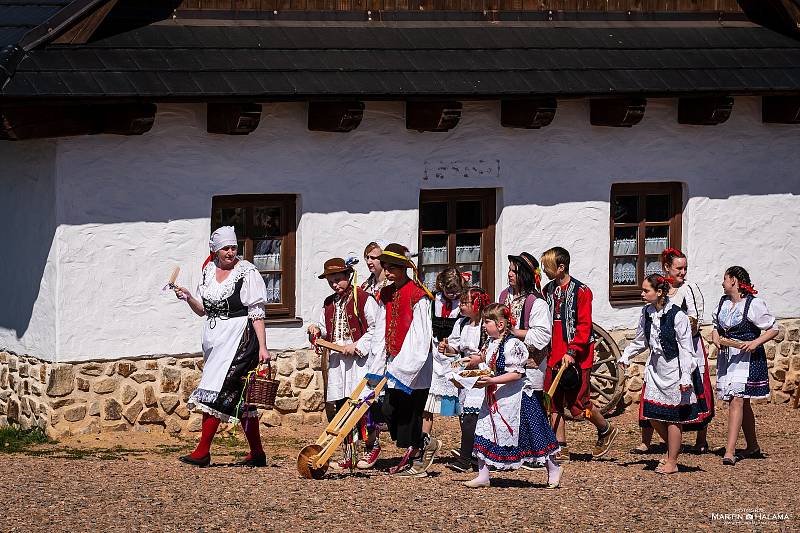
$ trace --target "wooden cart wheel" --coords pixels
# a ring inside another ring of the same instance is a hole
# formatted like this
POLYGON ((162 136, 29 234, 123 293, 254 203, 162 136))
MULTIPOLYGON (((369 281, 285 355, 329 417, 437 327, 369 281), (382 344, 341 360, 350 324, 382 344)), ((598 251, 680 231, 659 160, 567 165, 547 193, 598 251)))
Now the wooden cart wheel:
POLYGON ((304 448, 299 453, 297 461, 297 468, 301 477, 308 479, 322 479, 327 471, 329 463, 327 462, 319 468, 315 468, 312 466, 314 457, 315 457, 323 450, 322 446, 315 444, 304 446, 304 448))
MULTIPOLYGON (((591 372, 590 393, 593 404, 598 407, 603 415, 613 411, 624 394, 625 390, 625 375, 618 367, 617 362, 621 354, 620 349, 609 333, 597 324, 593 322, 593 332, 595 339, 595 347, 591 372)), ((565 410, 566 416, 570 416, 569 411, 565 410)))

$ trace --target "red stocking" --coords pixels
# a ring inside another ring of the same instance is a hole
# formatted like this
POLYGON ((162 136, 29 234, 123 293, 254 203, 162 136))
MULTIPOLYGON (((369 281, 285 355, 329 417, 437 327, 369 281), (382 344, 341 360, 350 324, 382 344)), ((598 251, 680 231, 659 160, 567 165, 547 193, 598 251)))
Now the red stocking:
POLYGON ((220 423, 219 419, 204 412, 203 417, 202 430, 200 439, 195 450, 189 455, 195 459, 201 459, 209 454, 211 445, 216 432, 220 423))
POLYGON ((265 455, 262 445, 259 427, 259 419, 255 417, 243 417, 241 420, 242 426, 250 448, 250 453, 244 458, 247 460, 257 457, 261 457, 265 455))

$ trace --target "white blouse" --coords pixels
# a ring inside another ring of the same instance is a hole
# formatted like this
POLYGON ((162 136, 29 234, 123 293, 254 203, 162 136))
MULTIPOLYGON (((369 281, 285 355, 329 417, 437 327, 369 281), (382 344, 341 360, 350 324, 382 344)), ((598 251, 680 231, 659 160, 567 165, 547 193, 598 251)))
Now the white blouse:
POLYGON ((205 268, 200 282, 195 292, 195 297, 201 300, 206 299, 218 302, 229 297, 233 294, 236 284, 240 279, 244 279, 240 294, 242 304, 248 308, 248 319, 265 319, 265 306, 267 302, 266 286, 262 277, 253 264, 240 258, 226 279, 220 283, 216 279, 216 261, 210 262, 205 268))
MULTIPOLYGON (((735 304, 729 299, 724 302, 719 310, 719 314, 713 313, 713 322, 715 326, 719 326, 723 328, 729 328, 742 322, 746 299, 744 298, 735 304)), ((747 318, 761 330, 777 330, 778 326, 775 318, 770 312, 765 301, 759 297, 754 297, 749 308, 747 318)))
POLYGON ((698 324, 702 323, 704 312, 704 299, 699 287, 695 283, 686 281, 678 288, 674 295, 670 295, 669 299, 679 307, 683 308, 684 301, 686 305, 686 314, 690 317, 698 321, 698 324))

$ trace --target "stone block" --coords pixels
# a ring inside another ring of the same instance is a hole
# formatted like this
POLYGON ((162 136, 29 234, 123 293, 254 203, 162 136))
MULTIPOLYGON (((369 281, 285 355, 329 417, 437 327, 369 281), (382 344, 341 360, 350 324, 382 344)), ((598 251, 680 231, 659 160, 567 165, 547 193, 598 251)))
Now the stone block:
POLYGON ((778 382, 782 382, 785 380, 786 376, 786 372, 787 371, 782 368, 773 368, 771 374, 774 380, 778 382))
POLYGON ((39 367, 39 379, 40 383, 44 384, 47 383, 48 366, 42 363, 39 367))
POLYGON ((0 364, 7 363, 8 361, 9 353, 5 351, 0 351, 0 364))
POLYGON ((150 407, 155 407, 157 404, 157 398, 154 390, 152 386, 148 385, 143 388, 143 402, 145 406, 150 407))
POLYGON ((80 429, 77 433, 78 435, 82 435, 97 434, 101 432, 101 428, 100 423, 98 419, 92 419, 87 425, 80 429))
POLYGON ((292 385, 290 380, 283 378, 279 378, 279 383, 277 391, 277 396, 292 396, 292 385))
POLYGON ((93 362, 81 365, 79 372, 82 374, 90 376, 100 376, 105 369, 106 365, 102 363, 93 362))
POLYGON ((90 402, 89 402, 88 406, 87 411, 88 416, 99 416, 100 414, 100 402, 99 400, 95 400, 90 402))
POLYGON ((104 420, 121 420, 122 416, 123 407, 115 398, 109 398, 104 401, 104 406, 103 410, 104 414, 104 420))
POLYGON ((784 370, 789 370, 789 366, 790 362, 789 358, 785 357, 777 357, 774 361, 774 367, 776 368, 780 368, 784 370))
POLYGON ((776 346, 772 343, 768 343, 765 349, 767 359, 769 360, 773 360, 775 358, 777 350, 776 346))
POLYGON ((796 371, 800 371, 800 355, 793 355, 789 361, 788 368, 789 370, 796 371))
POLYGON ((123 414, 124 418, 130 423, 133 424, 140 413, 144 409, 141 401, 138 400, 132 404, 125 409, 124 408, 123 414))
POLYGON ((9 373, 9 388, 19 395, 19 387, 21 382, 20 381, 17 374, 13 373, 9 373))
POLYGON ((8 402, 6 413, 8 421, 13 422, 19 422, 21 412, 19 400, 13 399, 8 402))
POLYGON ((779 350, 781 355, 785 357, 791 355, 791 348, 792 348, 790 343, 782 343, 780 344, 780 348, 779 350))
POLYGON ((295 357, 295 368, 299 370, 304 369, 309 367, 310 361, 309 355, 307 351, 297 351, 295 357))
POLYGON ((303 415, 300 413, 289 413, 284 415, 283 416, 283 423, 288 426, 298 426, 302 424, 303 420, 303 415))
POLYGON ((64 410, 63 415, 64 419, 69 422, 77 422, 82 420, 85 418, 87 411, 86 405, 75 405, 77 406, 72 406, 64 410))
POLYGON ((19 376, 24 378, 29 376, 29 365, 26 363, 23 363, 19 364, 18 372, 19 376))
POLYGON ((314 390, 316 391, 304 391, 300 396, 300 404, 303 411, 310 412, 314 412, 321 411, 324 404, 323 392, 314 390))
POLYGON ((324 418, 324 414, 320 412, 308 412, 303 414, 303 423, 305 424, 314 425, 323 423, 326 419, 324 418))
POLYGON ((640 393, 626 392, 623 397, 622 402, 623 400, 623 405, 627 406, 633 404, 638 404, 640 400, 640 393))
POLYGON ((272 410, 268 410, 264 412, 261 418, 261 423, 266 426, 271 427, 276 427, 281 425, 282 420, 280 414, 272 410))
POLYGON ((50 416, 50 424, 53 426, 57 425, 60 421, 61 420, 61 416, 59 412, 52 412, 50 416))
POLYGON ((119 379, 117 378, 106 377, 95 382, 94 387, 94 392, 98 394, 108 394, 114 392, 117 388, 119 384, 119 379))
POLYGON ((785 392, 793 392, 797 387, 800 382, 800 371, 796 370, 791 370, 785 374, 785 380, 782 389, 785 392))
POLYGON ((145 370, 157 370, 158 368, 158 361, 156 360, 148 360, 146 361, 145 362, 145 370))
POLYGON ((194 414, 190 419, 186 427, 187 431, 192 432, 197 432, 201 431, 202 427, 202 416, 198 414, 194 414))
POLYGON ((292 360, 286 359, 279 359, 277 366, 277 374, 281 376, 290 376, 294 370, 294 365, 292 360))
POLYGON ((184 374, 181 384, 181 397, 182 401, 187 402, 191 394, 197 387, 200 381, 202 374, 198 371, 188 372, 185 376, 184 374))
POLYGON ((773 390, 771 398, 772 403, 779 404, 788 403, 791 398, 790 395, 781 391, 777 391, 773 390))
POLYGON ((116 370, 117 374, 121 375, 121 376, 126 378, 132 375, 137 370, 137 366, 135 362, 129 361, 120 361, 117 365, 116 370))
POLYGON ((786 337, 786 327, 780 324, 778 326, 778 335, 774 338, 774 342, 779 343, 783 342, 786 337))
POLYGON ((181 372, 177 368, 171 367, 166 367, 162 369, 161 386, 161 392, 170 393, 178 393, 181 380, 181 372))
POLYGON ((197 369, 198 370, 202 371, 204 367, 204 361, 201 357, 201 359, 196 360, 195 365, 197 369))
POLYGON ((195 365, 194 360, 190 359, 183 359, 179 361, 179 366, 182 368, 190 369, 194 369, 195 365))
POLYGON ((21 414, 26 417, 31 415, 31 410, 29 405, 28 398, 24 397, 20 398, 20 406, 21 414))
POLYGON ((175 366, 177 362, 177 359, 174 357, 169 357, 164 360, 165 364, 169 366, 175 366))
POLYGON ((300 398, 291 398, 281 397, 276 399, 275 404, 275 408, 280 411, 288 413, 297 411, 299 407, 300 403, 300 398))
POLYGON ((173 413, 179 404, 179 398, 174 395, 162 395, 159 402, 162 408, 167 415, 173 413))
POLYGON ((51 397, 62 397, 71 393, 74 389, 74 369, 73 365, 67 364, 53 366, 50 372, 47 390, 47 395, 51 397))
POLYGON ((52 401, 50 402, 50 406, 54 409, 59 409, 63 407, 77 403, 75 398, 64 398, 63 399, 52 401))
POLYGON ((105 376, 113 376, 116 372, 116 362, 111 362, 106 368, 104 372, 105 376))
POLYGON ((310 360, 311 368, 316 371, 317 370, 322 370, 322 363, 324 355, 323 354, 319 354, 315 352, 311 352, 310 360))
POLYGON ((126 383, 123 387, 120 397, 124 405, 128 405, 134 399, 135 399, 138 393, 135 388, 127 384, 126 383))
POLYGON ((86 379, 81 377, 77 377, 76 380, 76 385, 79 391, 88 392, 90 389, 90 382, 86 379))
POLYGON ((157 408, 149 408, 144 410, 139 417, 138 422, 140 424, 159 424, 163 425, 165 421, 165 418, 157 408))
POLYGON ((146 382, 155 382, 156 378, 155 374, 147 372, 136 372, 129 377, 140 384, 146 382))
POLYGON ((180 433, 182 430, 182 425, 179 419, 171 417, 166 420, 166 428, 167 432, 174 435, 180 433))
POLYGON ((0 367, 0 389, 8 388, 9 384, 9 372, 7 366, 2 366, 4 367, 0 367))
POLYGON ((9 354, 8 358, 8 362, 7 362, 9 370, 12 372, 17 372, 18 370, 18 359, 15 355, 11 354, 9 354))
POLYGON ((795 342, 800 341, 800 328, 790 328, 792 329, 788 329, 787 336, 787 340, 790 341, 795 342))
POLYGON ((314 376, 312 372, 304 371, 302 372, 298 372, 294 377, 294 387, 298 389, 306 389, 311 382, 314 376))
POLYGON ((37 383, 31 383, 30 386, 30 393, 37 397, 42 395, 42 390, 39 384, 37 383))
POLYGON ((175 410, 175 414, 179 417, 184 420, 188 420, 191 414, 187 407, 183 405, 179 405, 175 410))

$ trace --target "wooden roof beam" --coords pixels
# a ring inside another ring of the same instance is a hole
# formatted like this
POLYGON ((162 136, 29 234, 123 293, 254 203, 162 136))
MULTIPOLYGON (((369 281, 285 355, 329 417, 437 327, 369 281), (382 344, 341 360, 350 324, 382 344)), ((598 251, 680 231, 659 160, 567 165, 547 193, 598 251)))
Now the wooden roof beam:
POLYGON ((156 111, 156 105, 152 103, 139 104, 60 105, 56 106, 12 105, 0 106, 0 140, 21 140, 95 134, 142 135, 152 128, 156 111))
POLYGON ((535 99, 507 100, 501 100, 501 123, 502 127, 532 129, 538 129, 549 125, 552 121, 555 115, 557 107, 557 102, 556 98, 537 98, 535 99))
POLYGON ((457 126, 461 118, 462 106, 462 102, 452 101, 406 101, 406 128, 410 130, 416 130, 420 132, 445 132, 457 126))
POLYGON ((639 123, 642 119, 644 115, 647 102, 645 98, 632 97, 630 98, 620 98, 594 99, 590 100, 590 122, 593 126, 616 127, 631 127, 639 123))
POLYGON ((310 101, 308 104, 308 129, 312 131, 341 132, 348 132, 352 131, 358 127, 362 121, 364 108, 364 103, 360 101, 310 101))

